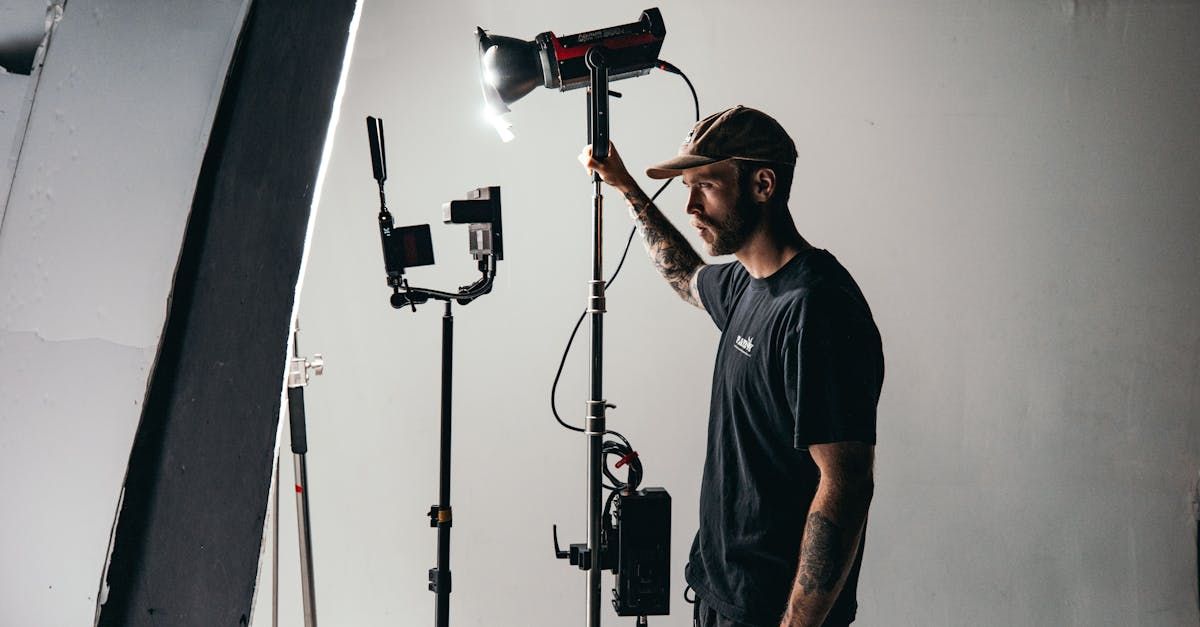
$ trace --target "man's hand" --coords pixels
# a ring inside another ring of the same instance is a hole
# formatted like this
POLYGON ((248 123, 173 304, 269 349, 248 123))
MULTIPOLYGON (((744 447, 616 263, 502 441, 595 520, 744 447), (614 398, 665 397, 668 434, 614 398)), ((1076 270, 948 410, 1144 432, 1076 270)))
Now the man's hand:
POLYGON ((630 209, 631 216, 637 225, 648 253, 656 268, 675 292, 686 302, 702 309, 697 281, 699 270, 705 265, 687 241, 662 213, 656 208, 629 173, 614 145, 610 141, 608 158, 601 162, 592 158, 592 145, 585 146, 578 159, 590 173, 594 171, 599 174, 602 180, 622 193, 630 209))
POLYGON ((589 175, 594 171, 599 174, 602 180, 622 193, 625 194, 637 188, 636 182, 628 171, 614 145, 610 141, 608 157, 603 161, 597 161, 592 156, 593 150, 591 145, 585 146, 577 159, 581 162, 588 171, 589 175))

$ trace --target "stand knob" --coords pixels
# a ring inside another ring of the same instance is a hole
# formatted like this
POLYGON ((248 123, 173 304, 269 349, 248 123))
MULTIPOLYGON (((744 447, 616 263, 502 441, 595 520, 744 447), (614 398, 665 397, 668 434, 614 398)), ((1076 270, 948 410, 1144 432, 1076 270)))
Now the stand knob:
POLYGON ((311 358, 295 357, 289 360, 288 383, 289 388, 303 387, 307 385, 309 380, 309 370, 318 375, 322 375, 324 368, 324 360, 322 355, 318 353, 311 358))

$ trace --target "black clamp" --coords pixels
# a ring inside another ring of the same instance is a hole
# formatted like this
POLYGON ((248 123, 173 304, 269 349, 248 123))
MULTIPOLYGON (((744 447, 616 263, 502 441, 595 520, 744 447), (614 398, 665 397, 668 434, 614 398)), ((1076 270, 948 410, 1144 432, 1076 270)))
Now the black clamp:
POLYGON ((574 543, 570 544, 568 550, 564 550, 560 549, 557 533, 557 525, 553 525, 553 536, 555 555, 556 559, 567 559, 571 565, 577 566, 582 570, 590 570, 592 562, 591 552, 587 547, 587 543, 574 543))
POLYGON ((430 591, 435 592, 443 591, 446 593, 451 593, 451 574, 449 570, 443 573, 436 567, 429 570, 429 583, 428 587, 430 591))
POLYGON ((441 526, 452 527, 452 508, 441 508, 437 505, 432 505, 428 513, 430 520, 430 526, 435 528, 441 526))
POLYGON ((589 282, 589 295, 587 313, 606 313, 606 299, 605 294, 606 282, 594 280, 589 282))
POLYGON ((617 408, 614 404, 602 400, 600 401, 586 401, 587 408, 587 412, 585 420, 585 435, 599 435, 605 433, 606 429, 606 410, 617 408))

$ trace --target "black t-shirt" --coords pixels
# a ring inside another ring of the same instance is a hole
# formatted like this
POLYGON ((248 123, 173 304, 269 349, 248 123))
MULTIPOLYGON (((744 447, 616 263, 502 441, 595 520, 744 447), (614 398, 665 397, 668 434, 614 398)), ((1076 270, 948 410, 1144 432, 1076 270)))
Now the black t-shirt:
MULTIPOLYGON (((820 473, 806 450, 809 444, 849 441, 875 443, 876 408, 884 371, 880 337, 862 293, 845 268, 826 250, 806 249, 771 276, 756 280, 737 262, 703 267, 697 280, 702 303, 721 332, 712 385, 707 448, 700 495, 700 523, 685 574, 689 585, 721 614, 743 623, 778 625, 797 571, 801 536, 820 473)), ((829 615, 829 622, 853 620, 857 605, 855 593, 863 543, 844 588, 829 615)))

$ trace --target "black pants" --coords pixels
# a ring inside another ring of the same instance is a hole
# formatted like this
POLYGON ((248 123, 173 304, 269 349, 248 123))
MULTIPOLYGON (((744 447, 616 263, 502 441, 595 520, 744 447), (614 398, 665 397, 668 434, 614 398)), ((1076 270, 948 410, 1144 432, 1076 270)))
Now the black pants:
POLYGON ((765 627, 738 622, 720 615, 716 610, 697 595, 694 607, 694 623, 695 627, 765 627))
MULTIPOLYGON (((694 606, 694 627, 778 627, 778 623, 763 625, 739 622, 720 615, 716 610, 697 595, 694 606)), ((850 623, 842 622, 834 622, 826 621, 822 627, 848 627, 850 623)))

